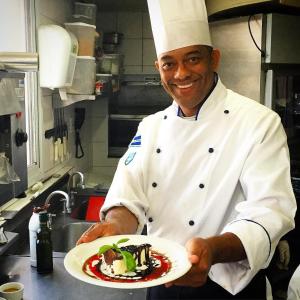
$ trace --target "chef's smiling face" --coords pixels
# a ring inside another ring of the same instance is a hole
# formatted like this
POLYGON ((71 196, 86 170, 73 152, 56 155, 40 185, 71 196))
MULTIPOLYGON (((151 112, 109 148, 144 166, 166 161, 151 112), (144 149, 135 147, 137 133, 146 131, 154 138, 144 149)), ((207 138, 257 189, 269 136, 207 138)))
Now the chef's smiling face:
POLYGON ((163 53, 158 58, 155 64, 160 73, 163 86, 181 108, 183 112, 186 116, 191 116, 195 115, 200 104, 209 92, 214 82, 214 73, 218 66, 220 55, 219 50, 204 46, 197 45, 195 46, 190 46, 163 53))

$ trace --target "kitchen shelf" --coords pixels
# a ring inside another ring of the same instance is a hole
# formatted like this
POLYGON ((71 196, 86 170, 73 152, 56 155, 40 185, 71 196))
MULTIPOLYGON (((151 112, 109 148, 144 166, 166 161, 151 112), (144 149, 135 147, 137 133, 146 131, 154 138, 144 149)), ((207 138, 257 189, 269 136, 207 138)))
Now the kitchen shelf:
POLYGON ((55 94, 52 94, 53 107, 55 108, 59 108, 68 106, 80 101, 93 101, 96 99, 96 95, 83 95, 67 94, 67 96, 66 100, 64 100, 61 98, 61 94, 57 93, 53 93, 55 94))

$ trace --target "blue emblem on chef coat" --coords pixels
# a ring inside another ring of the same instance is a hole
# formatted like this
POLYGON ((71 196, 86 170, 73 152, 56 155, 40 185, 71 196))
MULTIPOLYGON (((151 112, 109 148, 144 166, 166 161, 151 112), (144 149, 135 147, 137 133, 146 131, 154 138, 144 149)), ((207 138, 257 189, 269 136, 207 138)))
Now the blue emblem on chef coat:
POLYGON ((136 154, 136 152, 133 152, 129 153, 125 161, 125 165, 128 165, 134 158, 136 154))
POLYGON ((141 146, 141 135, 138 135, 134 137, 129 145, 129 147, 137 147, 141 146))

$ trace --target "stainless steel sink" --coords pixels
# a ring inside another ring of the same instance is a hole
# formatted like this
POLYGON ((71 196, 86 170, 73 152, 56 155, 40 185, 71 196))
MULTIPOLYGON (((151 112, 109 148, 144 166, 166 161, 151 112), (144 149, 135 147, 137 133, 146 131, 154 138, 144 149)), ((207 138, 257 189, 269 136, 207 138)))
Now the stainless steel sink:
POLYGON ((90 222, 73 222, 75 223, 71 223, 60 226, 53 229, 51 234, 53 251, 58 252, 67 252, 74 247, 75 247, 77 241, 82 234, 84 232, 94 223, 90 222))

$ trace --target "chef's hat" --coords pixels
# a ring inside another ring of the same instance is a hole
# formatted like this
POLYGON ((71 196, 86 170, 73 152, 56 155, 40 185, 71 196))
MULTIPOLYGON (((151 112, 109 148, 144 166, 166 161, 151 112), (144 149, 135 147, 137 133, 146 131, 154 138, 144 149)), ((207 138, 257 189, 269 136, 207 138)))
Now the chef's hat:
POLYGON ((206 8, 204 0, 148 0, 148 5, 152 29, 157 55, 158 56, 162 53, 184 47, 194 45, 205 45, 212 46, 209 30, 206 8))

